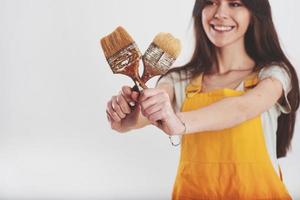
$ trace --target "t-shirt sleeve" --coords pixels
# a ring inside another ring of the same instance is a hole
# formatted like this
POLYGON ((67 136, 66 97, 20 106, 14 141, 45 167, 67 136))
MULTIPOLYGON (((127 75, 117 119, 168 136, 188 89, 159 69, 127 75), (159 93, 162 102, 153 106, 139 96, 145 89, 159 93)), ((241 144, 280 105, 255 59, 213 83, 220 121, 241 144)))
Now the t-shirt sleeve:
POLYGON ((159 84, 165 83, 172 84, 173 84, 173 80, 174 81, 172 76, 170 72, 169 74, 165 75, 164 75, 157 81, 156 86, 159 84))
POLYGON ((172 85, 174 88, 175 96, 173 100, 173 102, 171 102, 172 106, 174 110, 177 110, 176 105, 176 97, 175 82, 174 72, 172 73, 173 72, 169 73, 165 75, 164 75, 157 81, 156 86, 160 84, 164 84, 166 83, 172 85))
POLYGON ((282 83, 283 89, 283 93, 282 95, 276 103, 277 108, 283 113, 287 114, 290 113, 291 109, 290 103, 289 102, 287 96, 290 91, 292 87, 291 84, 291 80, 286 70, 286 69, 283 68, 278 66, 270 66, 272 67, 265 68, 260 72, 259 76, 260 80, 261 80, 268 77, 273 77, 280 81, 282 83))
POLYGON ((179 72, 172 72, 165 75, 158 81, 156 85, 164 83, 168 83, 172 85, 173 85, 174 91, 174 98, 172 104, 173 107, 176 112, 178 112, 181 110, 182 104, 185 98, 185 88, 188 82, 188 80, 181 80, 186 78, 186 73, 185 71, 181 71, 179 72))

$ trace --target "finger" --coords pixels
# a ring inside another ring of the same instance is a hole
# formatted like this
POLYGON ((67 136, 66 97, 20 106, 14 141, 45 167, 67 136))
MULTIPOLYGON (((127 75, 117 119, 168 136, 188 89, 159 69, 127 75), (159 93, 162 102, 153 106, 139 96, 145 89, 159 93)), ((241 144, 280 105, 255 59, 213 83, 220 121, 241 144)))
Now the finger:
POLYGON ((114 120, 115 121, 119 122, 121 119, 119 116, 114 110, 112 106, 112 102, 110 100, 107 105, 107 113, 109 114, 110 118, 114 120))
POLYGON ((163 92, 162 90, 155 88, 150 88, 142 90, 139 98, 139 101, 143 101, 148 98, 156 95, 163 92))
POLYGON ((145 100, 141 102, 140 103, 143 109, 145 110, 150 107, 156 104, 159 104, 165 101, 166 101, 163 97, 163 95, 161 94, 158 95, 150 97, 145 100))
POLYGON ((113 109, 118 115, 121 119, 125 118, 126 114, 124 113, 123 112, 119 105, 117 101, 117 97, 115 96, 113 96, 112 101, 112 107, 113 109))
POLYGON ((139 92, 133 91, 131 95, 131 99, 135 101, 136 102, 138 102, 140 94, 139 92))
POLYGON ((151 122, 151 124, 157 127, 159 127, 159 125, 158 121, 154 121, 156 122, 151 122))
POLYGON ((119 105, 123 113, 128 114, 132 111, 131 110, 129 106, 127 101, 126 101, 124 96, 121 94, 120 93, 117 97, 117 102, 119 105))
POLYGON ((135 93, 136 96, 136 93, 139 94, 136 92, 131 91, 133 90, 128 86, 123 86, 121 92, 126 101, 132 106, 136 105, 135 104, 134 101, 138 102, 136 101, 138 100, 134 100, 137 98, 134 99, 132 96, 133 93, 135 93))
POLYGON ((158 121, 163 119, 163 115, 161 111, 162 110, 160 110, 156 112, 151 114, 150 116, 149 114, 148 120, 152 123, 154 123, 158 121))
POLYGON ((162 109, 163 104, 156 104, 154 105, 150 106, 146 109, 142 111, 144 112, 142 114, 148 118, 150 115, 162 109))
POLYGON ((112 118, 107 110, 106 109, 107 119, 110 123, 112 120, 112 118))
POLYGON ((131 97, 131 94, 130 97, 128 95, 126 96, 123 91, 120 91, 119 95, 122 95, 127 104, 129 104, 131 107, 135 106, 136 103, 134 101, 131 97))
POLYGON ((131 99, 131 96, 132 92, 130 87, 128 86, 123 86, 121 91, 123 96, 127 99, 131 99))

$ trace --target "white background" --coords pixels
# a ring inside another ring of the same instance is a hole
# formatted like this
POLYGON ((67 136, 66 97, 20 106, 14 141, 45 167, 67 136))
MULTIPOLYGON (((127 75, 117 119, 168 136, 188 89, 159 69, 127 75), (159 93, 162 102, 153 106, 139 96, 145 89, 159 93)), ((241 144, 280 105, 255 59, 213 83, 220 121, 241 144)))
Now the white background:
MULTIPOLYGON (((191 14, 194 1, 176 0, 154 0, 150 1, 130 0, 76 0, 0 0, 0 199, 170 199, 179 159, 179 149, 170 145, 167 135, 153 127, 148 127, 121 135, 111 130, 106 120, 105 109, 106 103, 112 95, 117 94, 122 84, 132 85, 131 79, 121 75, 112 75, 99 44, 100 38, 111 32, 119 25, 124 26, 133 37, 143 53, 158 32, 169 32, 182 40, 183 52, 175 65, 185 64, 190 57, 192 48, 191 14)), ((274 20, 284 49, 298 72, 300 64, 299 35, 300 2, 296 0, 272 0, 274 20)), ((300 152, 299 119, 295 131, 292 150, 286 158, 280 160, 284 176, 284 182, 294 199, 300 198, 300 164, 299 158, 300 152)), ((154 84, 155 79, 150 82, 150 86, 154 84)))

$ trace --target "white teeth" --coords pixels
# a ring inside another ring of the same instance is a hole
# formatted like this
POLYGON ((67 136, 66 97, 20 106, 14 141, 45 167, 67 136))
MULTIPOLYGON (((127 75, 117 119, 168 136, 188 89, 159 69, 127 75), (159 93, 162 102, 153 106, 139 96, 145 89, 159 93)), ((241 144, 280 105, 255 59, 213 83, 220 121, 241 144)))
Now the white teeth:
POLYGON ((222 26, 212 25, 213 28, 218 31, 229 31, 233 29, 233 27, 231 26, 222 26))

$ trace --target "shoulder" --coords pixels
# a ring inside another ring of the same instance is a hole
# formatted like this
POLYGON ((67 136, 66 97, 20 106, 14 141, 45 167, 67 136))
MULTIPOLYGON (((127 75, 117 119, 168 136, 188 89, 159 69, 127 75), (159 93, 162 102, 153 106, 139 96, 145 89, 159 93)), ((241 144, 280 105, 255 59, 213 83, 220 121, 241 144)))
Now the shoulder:
POLYGON ((264 80, 265 79, 270 79, 280 84, 281 84, 283 90, 285 94, 289 93, 292 88, 291 80, 290 75, 288 68, 281 66, 276 65, 272 65, 270 66, 262 68, 258 75, 260 81, 264 80))
POLYGON ((265 67, 261 69, 258 75, 260 80, 262 80, 266 78, 272 77, 278 79, 283 85, 284 89, 290 89, 291 84, 289 83, 291 82, 290 78, 290 74, 288 68, 282 66, 276 65, 270 65, 272 66, 265 67))
POLYGON ((283 66, 275 65, 270 65, 270 66, 262 68, 259 73, 258 75, 260 82, 266 82, 267 79, 270 83, 265 88, 265 90, 277 90, 279 95, 279 91, 280 93, 280 98, 276 101, 275 106, 279 112, 285 113, 289 113, 291 111, 291 107, 287 96, 290 91, 291 91, 292 87, 290 75, 290 73, 287 67, 283 66))
POLYGON ((190 81, 188 78, 187 80, 188 74, 187 70, 181 70, 179 71, 172 71, 168 73, 165 75, 161 76, 157 83, 156 87, 164 87, 166 88, 170 95, 170 100, 173 101, 176 110, 179 111, 183 102, 185 98, 185 89, 186 87, 190 81))
POLYGON ((282 93, 282 86, 278 80, 269 77, 259 81, 254 88, 248 91, 242 95, 237 98, 239 100, 236 105, 240 107, 239 108, 245 115, 247 120, 265 112, 275 105, 282 93))
POLYGON ((157 84, 168 83, 173 85, 182 83, 188 81, 186 80, 188 73, 186 70, 180 70, 172 71, 171 69, 171 71, 164 75, 160 76, 157 82, 157 84))

